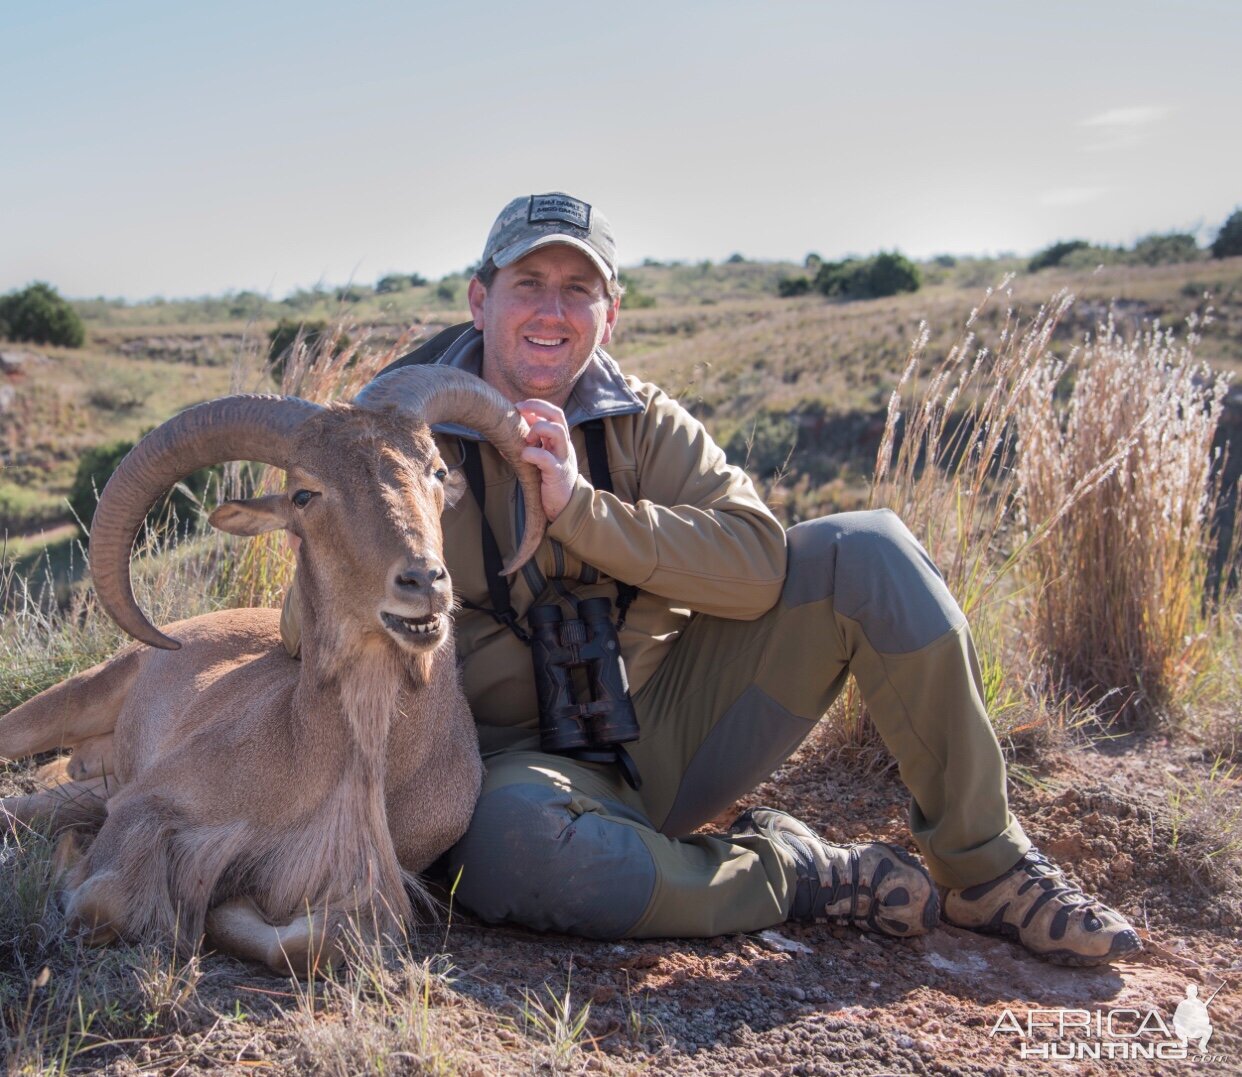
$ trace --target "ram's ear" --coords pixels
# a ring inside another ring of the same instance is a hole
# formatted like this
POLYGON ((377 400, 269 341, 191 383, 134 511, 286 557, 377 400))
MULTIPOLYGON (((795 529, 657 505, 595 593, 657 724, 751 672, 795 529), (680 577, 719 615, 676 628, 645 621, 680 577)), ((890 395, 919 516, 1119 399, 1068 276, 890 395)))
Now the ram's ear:
POLYGON ((288 522, 288 498, 281 493, 252 499, 227 501, 212 512, 207 521, 214 527, 228 533, 241 536, 253 536, 286 527, 288 522))

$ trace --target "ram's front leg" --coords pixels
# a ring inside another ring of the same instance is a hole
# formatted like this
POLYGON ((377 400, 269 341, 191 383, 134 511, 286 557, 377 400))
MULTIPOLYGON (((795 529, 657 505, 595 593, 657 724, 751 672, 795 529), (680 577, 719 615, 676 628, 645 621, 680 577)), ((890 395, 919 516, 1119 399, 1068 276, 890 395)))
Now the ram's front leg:
POLYGON ((0 802, 3 817, 28 826, 45 821, 56 827, 90 825, 99 825, 106 816, 107 809, 105 803, 110 791, 115 789, 115 783, 104 776, 84 781, 69 781, 26 795, 17 795, 4 798, 0 802))
POLYGON ((279 974, 300 977, 322 974, 338 966, 343 958, 336 919, 322 910, 304 915, 283 926, 273 925, 263 918, 256 905, 249 898, 239 897, 225 901, 209 910, 206 923, 208 941, 220 950, 241 958, 261 963, 279 974))

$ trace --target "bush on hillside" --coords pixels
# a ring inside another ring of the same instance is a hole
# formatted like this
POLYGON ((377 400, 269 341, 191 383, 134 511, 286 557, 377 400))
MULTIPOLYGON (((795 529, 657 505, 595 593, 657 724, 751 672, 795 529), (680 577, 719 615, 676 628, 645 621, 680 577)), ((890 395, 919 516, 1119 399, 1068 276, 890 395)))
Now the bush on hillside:
POLYGON ((1211 250, 1213 258, 1224 258, 1242 255, 1242 209, 1237 209, 1227 219, 1222 226, 1211 246, 1211 250))
POLYGON ((626 309, 640 309, 653 307, 656 303, 655 298, 647 293, 643 292, 633 277, 621 271, 619 275, 619 282, 623 289, 622 300, 622 306, 626 309))
POLYGON ((0 297, 0 329, 8 339, 69 347, 81 347, 85 340, 85 328, 75 309, 61 297, 53 286, 37 281, 21 291, 0 297))
POLYGON ((809 277, 805 276, 781 278, 778 282, 778 293, 780 297, 793 297, 808 294, 812 283, 809 277))
POLYGON ((1148 265, 1179 264, 1197 260, 1202 254, 1194 236, 1188 233, 1169 233, 1165 234, 1151 234, 1138 240, 1133 250, 1133 261, 1148 265))
POLYGON ((389 294, 402 291, 409 286, 409 277, 404 274, 388 274, 378 280, 375 286, 375 291, 379 294, 389 294))
POLYGON ((463 280, 459 277, 450 276, 441 279, 436 288, 435 295, 440 302, 454 304, 458 303, 462 288, 463 280))
MULTIPOLYGON (((81 455, 68 498, 70 506, 81 527, 87 535, 101 493, 113 473, 134 445, 134 441, 123 440, 89 448, 81 455)), ((200 504, 214 473, 218 476, 219 468, 198 470, 179 483, 148 512, 147 519, 148 527, 156 534, 168 534, 175 520, 177 533, 184 534, 193 529, 200 504)))
POLYGON ((837 262, 824 262, 814 278, 814 285, 824 296, 857 299, 889 296, 904 292, 916 292, 922 283, 917 265, 897 252, 885 252, 871 258, 863 259, 847 259, 837 262))
POLYGON ((1077 239, 1068 241, 1060 241, 1038 252, 1028 263, 1028 271, 1034 273, 1046 268, 1060 266, 1067 256, 1076 251, 1088 248, 1090 244, 1084 240, 1077 239))

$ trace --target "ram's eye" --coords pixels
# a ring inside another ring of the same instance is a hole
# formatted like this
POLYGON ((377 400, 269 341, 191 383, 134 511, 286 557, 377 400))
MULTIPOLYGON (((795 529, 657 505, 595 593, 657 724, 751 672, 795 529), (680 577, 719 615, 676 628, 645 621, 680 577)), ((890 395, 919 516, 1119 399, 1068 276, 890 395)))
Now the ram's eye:
POLYGON ((300 508, 304 508, 316 495, 312 490, 300 489, 293 494, 291 498, 294 505, 300 508))
POLYGON ((434 477, 439 481, 443 483, 446 479, 448 475, 447 469, 442 467, 438 469, 434 472, 434 477))

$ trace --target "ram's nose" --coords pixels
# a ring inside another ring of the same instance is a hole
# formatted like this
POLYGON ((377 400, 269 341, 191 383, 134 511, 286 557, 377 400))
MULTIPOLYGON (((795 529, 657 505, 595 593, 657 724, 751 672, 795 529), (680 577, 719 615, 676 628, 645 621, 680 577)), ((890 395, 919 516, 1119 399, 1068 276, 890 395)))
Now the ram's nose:
POLYGON ((396 594, 408 598, 428 598, 449 592, 450 585, 448 573, 443 563, 438 558, 420 557, 408 560, 398 565, 394 572, 393 581, 396 594))

